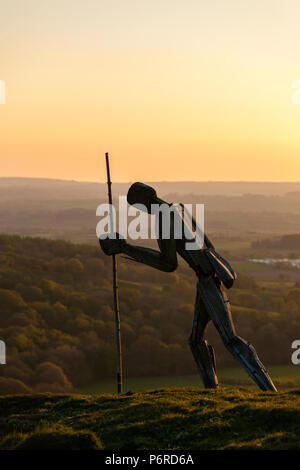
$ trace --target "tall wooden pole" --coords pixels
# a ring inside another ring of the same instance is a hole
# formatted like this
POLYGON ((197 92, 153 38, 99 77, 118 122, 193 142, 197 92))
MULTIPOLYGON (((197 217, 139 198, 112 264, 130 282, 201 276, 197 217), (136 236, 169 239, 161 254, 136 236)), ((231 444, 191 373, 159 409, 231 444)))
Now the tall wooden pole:
MULTIPOLYGON (((123 392, 122 369, 122 355, 121 340, 120 321, 120 317, 118 295, 118 287, 117 268, 117 264, 116 255, 113 254, 112 257, 113 279, 113 295, 115 318, 116 346, 117 350, 117 393, 119 394, 123 392)), ((108 196, 110 207, 110 227, 111 231, 114 231, 113 221, 112 204, 112 197, 110 173, 109 161, 109 157, 108 153, 105 154, 106 162, 107 178, 108 192, 108 196)))

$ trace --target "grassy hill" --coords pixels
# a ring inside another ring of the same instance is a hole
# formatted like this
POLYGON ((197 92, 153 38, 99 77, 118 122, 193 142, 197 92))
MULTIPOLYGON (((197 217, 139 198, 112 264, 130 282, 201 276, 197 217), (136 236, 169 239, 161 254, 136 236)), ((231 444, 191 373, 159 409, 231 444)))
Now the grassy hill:
POLYGON ((42 394, 5 396, 0 398, 0 449, 38 450, 43 449, 146 449, 150 450, 229 449, 300 449, 300 389, 284 391, 277 394, 253 391, 247 388, 229 388, 216 391, 206 391, 195 388, 175 388, 173 389, 159 389, 136 393, 129 392, 120 396, 114 395, 42 394))

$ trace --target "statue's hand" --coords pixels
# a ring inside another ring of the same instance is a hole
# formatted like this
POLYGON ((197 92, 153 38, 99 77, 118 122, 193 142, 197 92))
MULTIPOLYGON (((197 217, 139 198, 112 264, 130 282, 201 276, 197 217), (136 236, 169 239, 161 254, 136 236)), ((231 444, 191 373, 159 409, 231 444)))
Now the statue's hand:
POLYGON ((99 238, 99 242, 102 249, 105 254, 108 255, 118 254, 123 252, 126 245, 126 240, 122 238, 121 239, 119 233, 115 233, 116 237, 117 238, 111 238, 105 237, 107 238, 99 238))

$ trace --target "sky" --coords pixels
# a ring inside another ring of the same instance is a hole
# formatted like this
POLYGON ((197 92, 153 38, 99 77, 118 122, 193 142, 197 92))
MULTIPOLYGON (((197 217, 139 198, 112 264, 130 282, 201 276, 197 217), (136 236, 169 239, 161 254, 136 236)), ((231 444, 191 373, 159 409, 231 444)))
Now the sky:
POLYGON ((298 90, 291 87, 293 81, 300 80, 299 44, 300 36, 300 3, 295 0, 251 0, 209 0, 0 0, 0 79, 6 82, 6 104, 0 104, 0 176, 40 177, 70 179, 82 181, 106 181, 104 152, 110 152, 112 180, 117 181, 300 181, 300 103, 293 105, 292 96, 298 90))

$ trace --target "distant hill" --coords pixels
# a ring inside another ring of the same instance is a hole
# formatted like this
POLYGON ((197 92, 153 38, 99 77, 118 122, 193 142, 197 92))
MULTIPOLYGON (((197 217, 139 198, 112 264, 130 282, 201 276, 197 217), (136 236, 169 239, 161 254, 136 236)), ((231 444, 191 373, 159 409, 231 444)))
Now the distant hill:
MULTIPOLYGON (((160 181, 156 182, 147 182, 147 184, 154 186, 161 195, 173 193, 182 194, 220 195, 235 196, 246 194, 275 195, 283 195, 290 192, 296 192, 300 191, 300 182, 239 182, 189 181, 169 182, 160 181)), ((41 198, 50 197, 55 199, 64 198, 79 198, 92 199, 106 196, 107 189, 106 183, 82 182, 68 180, 33 178, 5 178, 0 178, 0 187, 1 197, 4 189, 9 196, 12 192, 16 197, 20 191, 25 198, 30 198, 38 193, 41 198)), ((122 194, 126 194, 131 182, 125 183, 114 182, 113 186, 115 195, 122 194)))
POLYGON ((262 249, 260 248, 274 249, 283 250, 287 248, 290 250, 300 250, 300 234, 288 234, 290 235, 285 235, 279 238, 268 239, 258 240, 252 243, 252 247, 262 249))
MULTIPOLYGON (((150 182, 149 184, 155 187, 159 195, 167 201, 189 203, 201 203, 205 205, 205 219, 206 231, 212 234, 241 234, 252 233, 283 234, 300 232, 300 183, 217 182, 150 182)), ((0 178, 0 233, 13 233, 54 238, 62 238, 74 241, 96 243, 95 228, 98 221, 95 215, 97 206, 102 202, 107 201, 107 188, 105 183, 81 182, 51 179, 17 178, 0 178)), ((126 196, 130 183, 113 183, 114 202, 119 195, 126 196)))

